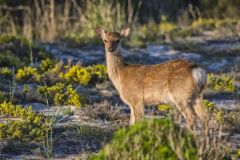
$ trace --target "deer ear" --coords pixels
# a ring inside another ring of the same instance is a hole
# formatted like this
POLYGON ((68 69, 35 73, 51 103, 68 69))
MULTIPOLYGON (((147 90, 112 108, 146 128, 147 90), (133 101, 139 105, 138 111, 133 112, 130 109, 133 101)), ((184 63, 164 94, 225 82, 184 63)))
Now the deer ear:
POLYGON ((129 27, 122 29, 120 32, 120 33, 124 38, 128 37, 128 36, 130 32, 130 28, 129 27))
POLYGON ((100 27, 97 27, 96 30, 97 35, 102 38, 105 33, 104 29, 100 27))

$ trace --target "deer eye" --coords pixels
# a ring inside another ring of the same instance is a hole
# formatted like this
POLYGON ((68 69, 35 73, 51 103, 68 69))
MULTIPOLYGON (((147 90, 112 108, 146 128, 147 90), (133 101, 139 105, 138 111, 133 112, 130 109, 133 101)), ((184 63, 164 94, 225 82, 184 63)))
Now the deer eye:
POLYGON ((104 43, 107 43, 107 40, 104 40, 104 43))

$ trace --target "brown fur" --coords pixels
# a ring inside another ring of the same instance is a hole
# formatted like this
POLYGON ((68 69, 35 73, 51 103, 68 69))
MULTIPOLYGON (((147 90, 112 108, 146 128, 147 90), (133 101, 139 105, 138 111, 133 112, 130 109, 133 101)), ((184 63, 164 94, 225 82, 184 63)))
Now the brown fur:
POLYGON ((121 98, 131 108, 130 124, 133 124, 137 121, 141 120, 144 116, 144 105, 148 104, 171 103, 175 104, 178 109, 186 119, 189 127, 192 127, 195 121, 195 114, 203 121, 205 121, 206 115, 202 103, 202 93, 204 86, 197 86, 192 75, 192 70, 199 67, 199 66, 191 62, 183 60, 174 60, 154 65, 127 64, 122 59, 120 46, 122 39, 128 35, 130 29, 123 29, 120 33, 114 32, 107 32, 100 28, 97 28, 97 32, 104 41, 106 53, 107 68, 109 76, 114 85, 118 91, 121 98))

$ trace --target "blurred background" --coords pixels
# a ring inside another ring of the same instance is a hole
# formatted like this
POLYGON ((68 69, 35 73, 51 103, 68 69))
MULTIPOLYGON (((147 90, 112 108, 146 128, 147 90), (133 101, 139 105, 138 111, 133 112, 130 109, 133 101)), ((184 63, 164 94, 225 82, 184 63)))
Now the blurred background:
POLYGON ((120 30, 121 27, 130 26, 136 31, 129 41, 129 45, 143 45, 147 41, 173 40, 177 37, 184 37, 201 34, 204 30, 215 30, 220 32, 221 36, 225 33, 232 36, 237 36, 239 32, 240 28, 239 11, 240 13, 240 1, 234 0, 161 0, 86 0, 24 0, 20 1, 10 0, 0 0, 0 35, 7 34, 22 36, 30 40, 41 42, 51 42, 66 39, 82 44, 91 42, 98 43, 98 40, 96 40, 95 31, 96 26, 101 26, 107 29, 114 30, 120 30))

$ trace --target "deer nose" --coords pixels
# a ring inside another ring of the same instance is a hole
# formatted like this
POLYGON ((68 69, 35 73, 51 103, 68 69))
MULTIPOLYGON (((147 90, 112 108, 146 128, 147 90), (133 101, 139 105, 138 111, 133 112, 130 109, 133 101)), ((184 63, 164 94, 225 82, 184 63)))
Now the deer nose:
POLYGON ((114 48, 112 47, 108 49, 109 52, 113 52, 114 50, 114 48))

